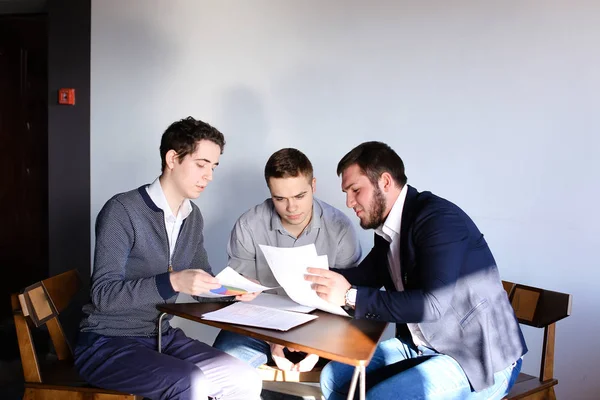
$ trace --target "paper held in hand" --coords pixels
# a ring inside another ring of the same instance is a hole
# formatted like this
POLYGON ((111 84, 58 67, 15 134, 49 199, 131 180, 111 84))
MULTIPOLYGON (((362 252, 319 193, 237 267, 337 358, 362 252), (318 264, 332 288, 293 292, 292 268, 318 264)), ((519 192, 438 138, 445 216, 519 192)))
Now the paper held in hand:
POLYGON ((276 288, 274 287, 267 287, 251 281, 244 277, 228 266, 222 271, 216 275, 216 277, 222 285, 220 288, 214 289, 207 293, 200 294, 198 297, 212 298, 227 297, 246 293, 259 292, 257 293, 276 288))
POLYGON ((319 297, 311 286, 311 282, 305 280, 304 276, 307 272, 308 267, 325 269, 329 269, 327 256, 318 256, 314 244, 290 248, 281 248, 263 245, 259 245, 275 278, 291 299, 300 304, 309 307, 314 307, 321 310, 335 314, 345 316, 349 316, 342 307, 334 305, 319 297))

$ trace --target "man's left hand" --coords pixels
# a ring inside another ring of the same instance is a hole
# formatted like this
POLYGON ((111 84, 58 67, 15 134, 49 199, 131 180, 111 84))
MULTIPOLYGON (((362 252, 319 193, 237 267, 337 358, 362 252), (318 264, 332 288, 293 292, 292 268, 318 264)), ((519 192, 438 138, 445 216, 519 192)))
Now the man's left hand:
POLYGON ((246 302, 254 300, 260 293, 261 292, 248 292, 243 294, 235 296, 235 300, 246 302))
MULTIPOLYGON (((236 295, 235 300, 242 301, 251 301, 255 299, 261 292, 248 292, 240 295, 236 295)), ((260 285, 261 283, 257 280, 252 278, 246 277, 245 278, 255 283, 260 285)))
POLYGON ((332 271, 318 268, 307 268, 307 272, 311 275, 306 274, 304 279, 314 283, 310 286, 317 292, 318 296, 333 304, 341 306, 345 306, 345 294, 351 287, 350 283, 342 275, 332 271))

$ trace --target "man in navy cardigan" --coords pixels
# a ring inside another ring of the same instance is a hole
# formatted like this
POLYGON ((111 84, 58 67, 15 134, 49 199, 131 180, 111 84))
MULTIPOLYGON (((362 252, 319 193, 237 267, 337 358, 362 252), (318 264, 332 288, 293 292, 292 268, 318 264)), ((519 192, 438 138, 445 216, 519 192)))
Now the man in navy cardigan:
MULTIPOLYGON (((380 142, 366 142, 353 149, 338 164, 337 173, 342 176, 342 189, 346 194, 348 207, 353 208, 363 229, 375 229, 375 246, 357 268, 326 271, 309 267, 306 279, 313 282, 313 287, 322 298, 351 310, 355 317, 397 323, 396 337, 380 343, 367 369, 367 398, 372 399, 501 399, 508 393, 520 371, 522 359, 527 350, 522 333, 502 285, 494 258, 482 234, 471 219, 456 205, 429 192, 420 192, 408 185, 402 160, 388 145, 380 142)), ((321 375, 321 387, 327 399, 346 398, 354 367, 332 362, 327 365, 321 375)))

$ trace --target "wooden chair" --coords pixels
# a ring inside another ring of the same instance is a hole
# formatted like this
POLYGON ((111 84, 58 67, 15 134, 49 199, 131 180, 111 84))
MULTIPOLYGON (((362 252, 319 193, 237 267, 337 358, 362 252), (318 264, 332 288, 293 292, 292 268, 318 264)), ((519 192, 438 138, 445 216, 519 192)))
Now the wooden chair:
POLYGON ((11 300, 25 382, 24 399, 31 400, 141 400, 142 397, 124 393, 92 387, 79 377, 74 368, 72 350, 66 338, 59 320, 58 316, 68 305, 81 288, 81 281, 76 270, 72 270, 44 280, 27 287, 19 294, 12 294, 11 300), (56 360, 40 360, 33 344, 31 328, 39 328, 45 325, 47 329, 56 353, 56 360))
POLYGON ((568 294, 546 290, 505 281, 503 281, 503 285, 520 324, 544 329, 544 335, 540 371, 539 377, 521 373, 506 399, 511 400, 521 399, 538 400, 556 400, 554 386, 558 384, 558 380, 554 376, 555 325, 557 321, 567 317, 571 314, 572 295, 568 294))

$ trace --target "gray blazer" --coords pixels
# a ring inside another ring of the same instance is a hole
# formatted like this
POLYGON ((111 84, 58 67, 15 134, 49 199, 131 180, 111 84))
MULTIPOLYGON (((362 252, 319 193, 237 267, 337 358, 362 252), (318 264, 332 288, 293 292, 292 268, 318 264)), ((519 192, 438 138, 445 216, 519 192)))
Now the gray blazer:
POLYGON ((346 270, 337 270, 352 284, 358 286, 355 317, 392 322, 397 323, 397 335, 412 344, 412 339, 406 323, 417 323, 426 341, 437 351, 450 356, 460 364, 475 391, 479 391, 493 384, 493 375, 518 360, 527 350, 523 336, 502 284, 494 258, 483 236, 471 219, 456 205, 429 192, 420 193, 409 185, 401 221, 400 256, 401 264, 391 268, 401 268, 404 292, 397 291, 388 270, 387 253, 389 247, 386 241, 375 235, 375 246, 358 267, 346 270), (387 291, 379 290, 383 285, 387 291))

